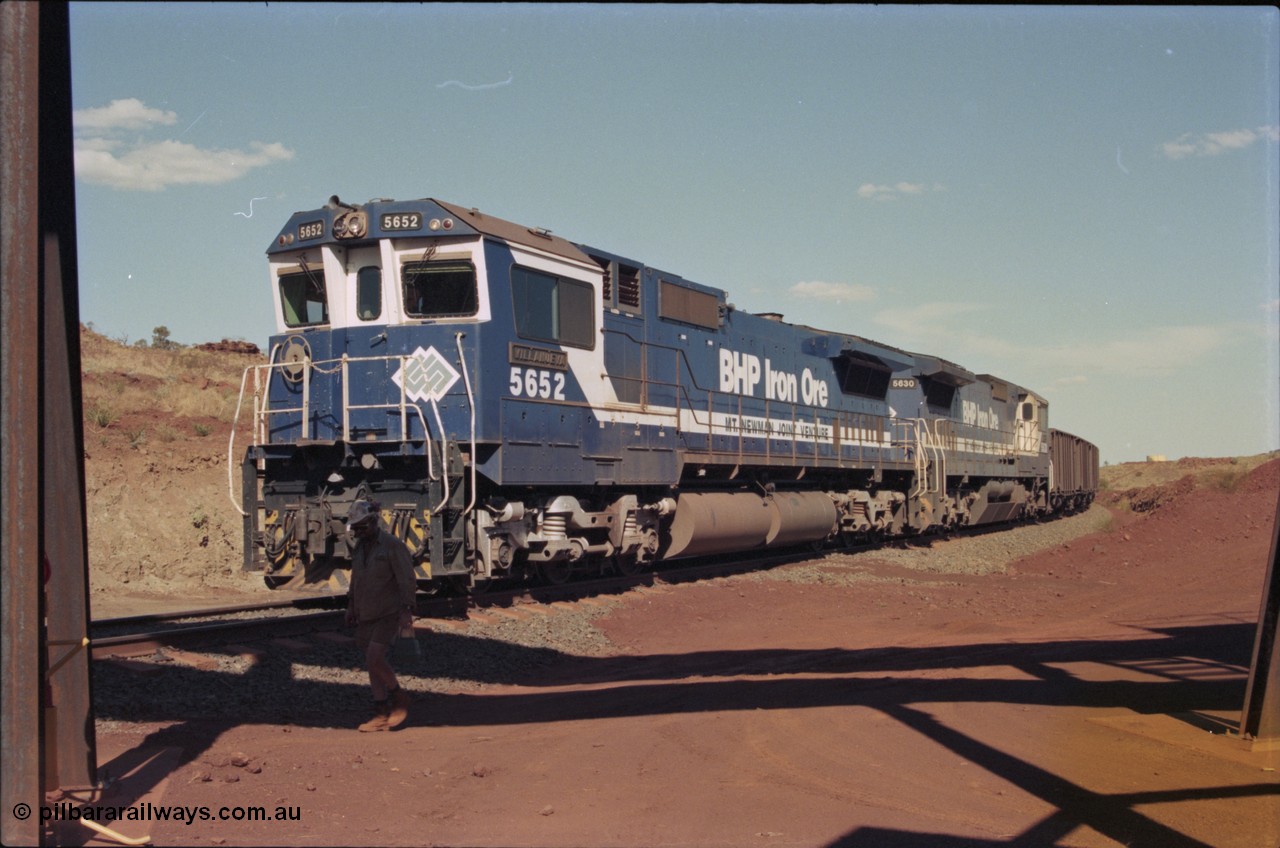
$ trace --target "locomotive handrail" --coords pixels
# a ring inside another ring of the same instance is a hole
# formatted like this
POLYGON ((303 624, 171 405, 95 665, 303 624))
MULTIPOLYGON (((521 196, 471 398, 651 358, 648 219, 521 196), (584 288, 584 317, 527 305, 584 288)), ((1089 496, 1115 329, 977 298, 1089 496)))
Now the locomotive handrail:
POLYGON ((471 496, 468 505, 461 515, 466 516, 474 509, 477 493, 476 464, 477 460, 476 421, 476 410, 471 383, 462 344, 462 340, 465 334, 461 332, 455 332, 455 339, 470 412, 470 446, 471 496))
MULTIPOLYGON (((254 407, 253 421, 251 428, 253 435, 252 445, 258 445, 261 425, 260 419, 259 400, 260 381, 257 369, 265 366, 254 365, 245 368, 242 374, 242 379, 235 412, 230 430, 228 446, 228 494, 233 505, 243 518, 246 514, 234 495, 234 449, 235 437, 250 370, 254 370, 255 378, 254 407)), ((282 345, 276 342, 269 353, 267 367, 275 365, 275 358, 282 345)))
MULTIPOLYGON (((344 441, 351 441, 350 410, 370 410, 383 409, 396 411, 400 420, 400 437, 402 441, 409 440, 408 410, 412 409, 426 428, 421 408, 415 403, 407 402, 406 388, 401 385, 398 399, 392 403, 350 404, 349 387, 350 366, 354 363, 384 361, 396 361, 402 369, 409 357, 403 354, 353 357, 344 353, 340 358, 320 360, 303 359, 302 379, 302 401, 300 406, 270 408, 265 402, 256 412, 260 425, 255 434, 255 445, 267 441, 268 423, 271 416, 290 413, 301 413, 300 425, 303 440, 310 437, 310 372, 313 368, 324 372, 322 366, 332 364, 336 366, 326 373, 340 373, 342 381, 342 402, 343 406, 342 437, 344 441)), ((261 397, 263 389, 261 374, 273 370, 282 370, 298 363, 269 363, 264 365, 249 366, 246 371, 255 371, 255 397, 261 397)))
MULTIPOLYGON (((247 516, 244 510, 234 497, 234 472, 235 464, 233 460, 235 435, 248 377, 248 367, 242 374, 242 381, 229 437, 227 470, 228 478, 228 494, 233 505, 242 517, 247 516)), ((275 349, 273 347, 272 356, 274 356, 275 349)))
POLYGON ((909 496, 913 499, 925 494, 944 492, 948 471, 947 439, 941 431, 943 419, 902 418, 893 420, 903 432, 902 443, 911 448, 911 455, 915 468, 916 481, 909 496))
POLYGON ((894 441, 903 446, 914 467, 914 477, 915 481, 909 494, 909 498, 916 499, 923 491, 920 482, 922 480, 926 465, 919 432, 919 423, 922 419, 914 418, 910 419, 902 418, 892 419, 896 429, 899 433, 894 435, 894 441))
POLYGON ((429 444, 425 445, 425 451, 428 456, 428 462, 429 474, 432 480, 442 479, 443 495, 441 502, 432 511, 433 515, 438 514, 449 501, 449 478, 447 464, 447 434, 440 415, 438 405, 435 399, 430 399, 433 413, 441 435, 441 448, 442 468, 440 478, 436 477, 433 466, 431 448, 429 444))
MULTIPOLYGON (((397 410, 399 415, 401 441, 409 441, 408 418, 407 410, 413 409, 423 427, 424 439, 428 434, 426 422, 421 409, 417 404, 406 403, 406 390, 401 386, 398 403, 362 404, 351 404, 349 396, 349 367, 352 362, 397 360, 402 371, 406 366, 409 356, 402 354, 371 357, 350 357, 344 353, 340 359, 341 367, 343 422, 342 436, 345 442, 351 442, 350 410, 374 410, 378 409, 397 410)), ((270 412, 275 413, 294 410, 277 409, 270 412)))
MULTIPOLYGON (((448 436, 441 417, 436 398, 428 398, 439 432, 442 469, 438 474, 435 468, 429 428, 423 409, 416 403, 407 403, 407 390, 405 385, 400 386, 399 400, 395 403, 367 404, 349 404, 349 363, 397 360, 402 373, 411 357, 405 354, 387 354, 375 356, 351 357, 344 353, 341 358, 343 393, 343 441, 350 444, 350 409, 398 409, 401 425, 400 436, 402 441, 408 441, 410 436, 407 426, 407 410, 412 408, 422 427, 429 480, 442 480, 443 494, 442 501, 431 512, 438 515, 448 502, 450 497, 449 477, 447 468, 448 436)), ((474 450, 474 404, 471 404, 473 420, 472 424, 473 454, 474 450)), ((470 399, 469 379, 468 394, 470 399)))
POLYGON ((932 486, 924 491, 933 493, 945 492, 945 487, 947 472, 947 456, 945 446, 941 435, 938 431, 942 422, 941 419, 934 419, 931 428, 929 420, 921 419, 922 429, 926 447, 933 455, 933 463, 934 479, 930 482, 926 468, 925 487, 932 486))
MULTIPOLYGON (((400 423, 400 441, 409 441, 408 411, 412 410, 419 420, 425 441, 430 442, 430 432, 425 415, 419 404, 407 402, 407 390, 401 385, 398 401, 392 403, 370 404, 351 404, 349 393, 349 370, 351 363, 396 360, 403 369, 409 357, 404 354, 352 357, 345 353, 337 359, 315 360, 305 357, 299 362, 275 362, 280 345, 275 344, 270 354, 268 363, 248 366, 244 370, 228 444, 228 493, 233 504, 243 517, 246 513, 234 496, 234 444, 250 372, 254 373, 251 447, 270 443, 270 416, 295 413, 299 414, 300 438, 305 441, 310 437, 310 375, 313 368, 324 373, 340 373, 342 385, 342 437, 344 442, 351 442, 350 410, 355 409, 385 409, 398 411, 400 423), (270 386, 270 376, 264 380, 263 375, 300 365, 301 399, 299 406, 271 408, 266 394, 270 386), (331 364, 332 368, 326 371, 322 366, 331 364)), ((432 402, 440 432, 442 458, 447 455, 447 436, 434 401, 432 402)), ((423 446, 427 457, 429 479, 437 479, 430 444, 423 446)), ((447 502, 448 482, 446 473, 445 488, 447 502)), ((470 399, 470 387, 468 378, 468 395, 470 399)))
POLYGON ((947 460, 946 449, 941 435, 938 431, 941 424, 941 419, 934 419, 930 428, 928 420, 924 422, 928 445, 934 457, 933 465, 934 475, 931 492, 935 493, 944 492, 946 488, 947 460))

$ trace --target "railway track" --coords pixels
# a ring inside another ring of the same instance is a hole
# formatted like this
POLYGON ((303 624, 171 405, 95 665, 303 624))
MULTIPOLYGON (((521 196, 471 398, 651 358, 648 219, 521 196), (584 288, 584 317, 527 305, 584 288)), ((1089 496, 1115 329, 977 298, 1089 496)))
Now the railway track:
MULTIPOLYGON (((144 656, 166 648, 199 649, 236 642, 257 641, 301 636, 343 629, 345 595, 330 595, 317 598, 131 616, 92 621, 90 647, 95 660, 144 656), (246 613, 280 612, 285 614, 245 618, 246 613), (311 613, 304 610, 326 606, 332 608, 311 613)), ((630 576, 607 576, 557 585, 502 587, 463 596, 433 597, 419 595, 417 614, 418 619, 464 619, 471 613, 621 594, 639 587, 679 584, 767 568, 814 557, 812 550, 753 557, 703 558, 683 566, 630 576)))
MULTIPOLYGON (((91 649, 94 660, 143 656, 167 649, 196 650, 236 643, 285 639, 343 630, 345 595, 324 595, 310 598, 96 620, 91 624, 91 649), (275 613, 247 618, 251 613, 275 613)), ((556 585, 528 585, 500 587, 463 596, 419 596, 416 617, 427 620, 462 620, 471 614, 619 595, 638 588, 679 584, 771 568, 778 565, 809 560, 824 553, 807 548, 760 553, 753 555, 729 554, 693 559, 655 571, 631 575, 610 575, 556 585)), ((940 537, 930 536, 913 539, 853 545, 824 552, 848 554, 863 552, 883 547, 930 544, 940 537)), ((998 527, 981 527, 953 534, 957 536, 978 536, 997 531, 998 527)))
POLYGON ((124 629, 151 624, 172 624, 187 620, 232 616, 261 611, 320 608, 340 605, 339 596, 317 596, 312 598, 259 602, 247 604, 205 608, 94 619, 91 626, 101 629, 120 628, 124 629))

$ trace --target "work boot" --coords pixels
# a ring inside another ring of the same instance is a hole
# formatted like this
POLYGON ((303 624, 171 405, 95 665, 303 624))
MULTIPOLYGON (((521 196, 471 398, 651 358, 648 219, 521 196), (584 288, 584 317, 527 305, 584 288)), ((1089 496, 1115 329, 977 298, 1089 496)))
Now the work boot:
POLYGON ((357 729, 361 732, 370 732, 381 731, 389 729, 388 718, 390 708, 387 701, 375 702, 375 714, 370 720, 360 725, 357 729))
POLYGON ((388 728, 396 728, 406 720, 410 701, 409 695, 402 688, 398 688, 390 695, 390 708, 386 724, 388 728))

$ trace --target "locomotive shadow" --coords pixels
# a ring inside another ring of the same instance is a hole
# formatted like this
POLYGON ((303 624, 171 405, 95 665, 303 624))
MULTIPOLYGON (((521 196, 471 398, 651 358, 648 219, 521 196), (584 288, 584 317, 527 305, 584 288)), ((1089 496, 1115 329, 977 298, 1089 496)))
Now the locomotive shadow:
MULTIPOLYGON (((1124 707, 1139 713, 1178 714, 1237 710, 1243 701, 1252 626, 1245 623, 1162 629, 1147 637, 1123 641, 1059 641, 1039 643, 985 643, 943 647, 798 650, 766 649, 604 657, 563 656, 563 663, 549 663, 547 649, 525 648, 516 652, 528 659, 528 666, 518 662, 514 673, 481 675, 473 679, 528 688, 565 688, 550 692, 428 694, 423 697, 432 723, 452 725, 535 723, 675 713, 852 706, 884 709, 907 703, 994 703, 1036 706, 1124 707), (1013 667, 1024 679, 981 679, 959 676, 930 679, 900 676, 915 672, 959 670, 994 666, 1013 667), (1069 664, 1091 664, 1146 678, 1103 680, 1080 678, 1060 668, 1069 664), (581 690, 596 684, 607 688, 581 690)), ((454 634, 433 634, 430 651, 449 657, 465 651, 478 640, 454 634)), ((459 672, 446 660, 439 670, 453 676, 459 672)))
MULTIPOLYGON (((759 649, 591 658, 449 632, 434 632, 424 639, 425 656, 410 668, 398 666, 402 683, 416 695, 409 722, 399 732, 425 727, 529 724, 659 715, 847 706, 878 710, 978 766, 1049 802, 1057 812, 1015 840, 991 845, 1048 844, 1083 823, 1125 843, 1199 845, 1136 812, 1134 806, 1162 800, 1150 794, 1102 796, 945 726, 912 704, 987 703, 1129 709, 1135 713, 1172 714, 1238 710, 1242 703, 1253 625, 1213 625, 1146 629, 1146 635, 1125 641, 1067 640, 1032 643, 985 643, 937 647, 804 650, 759 649), (954 672, 996 665, 1016 668, 1024 679, 990 679, 960 675, 934 678, 901 676, 917 672, 954 672), (1117 676, 1139 672, 1138 679, 1086 679, 1067 672, 1062 666, 1083 663, 1117 671, 1117 676), (421 691, 428 678, 448 679, 447 692, 421 691), (513 690, 487 691, 481 684, 520 687, 513 690), (476 691, 456 691, 470 683, 476 691)), ((141 701, 129 695, 139 682, 132 673, 99 663, 94 672, 96 718, 173 723, 142 738, 137 748, 180 747, 179 768, 198 759, 227 731, 245 724, 283 724, 309 728, 353 728, 368 715, 369 685, 325 678, 361 668, 353 649, 328 648, 313 655, 270 656, 241 673, 169 665, 141 701)), ((845 835, 836 845, 986 844, 941 834, 861 830, 845 835)), ((1205 788, 1170 800, 1207 799, 1280 793, 1273 783, 1251 787, 1205 788)))
MULTIPOLYGON (((879 647, 862 649, 759 649, 593 657, 449 632, 434 632, 423 639, 424 657, 409 664, 395 663, 403 682, 437 724, 525 723, 718 710, 882 705, 925 701, 982 702, 1050 706, 1129 707, 1140 713, 1232 710, 1242 703, 1253 626, 1247 623, 1149 629, 1149 636, 1121 641, 1071 640, 1031 643, 998 642, 922 648, 879 647), (1017 668, 1025 679, 868 677, 996 666, 1017 668), (1081 662, 1142 674, 1146 680, 1091 680, 1071 675, 1059 666, 1081 662), (566 688, 608 684, 608 688, 582 691, 497 693, 457 691, 460 682, 538 688, 566 688)), ((161 667, 162 684, 146 687, 146 698, 136 698, 140 678, 107 662, 94 668, 95 718, 134 721, 209 720, 337 728, 350 725, 369 705, 368 683, 332 679, 337 672, 364 673, 353 648, 334 647, 298 655, 275 653, 239 672, 201 670, 176 663, 161 667)))

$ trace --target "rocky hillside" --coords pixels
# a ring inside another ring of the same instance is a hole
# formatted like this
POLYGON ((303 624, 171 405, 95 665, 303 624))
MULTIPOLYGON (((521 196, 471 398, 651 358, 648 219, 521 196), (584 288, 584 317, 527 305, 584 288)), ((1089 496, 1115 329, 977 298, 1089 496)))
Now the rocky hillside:
POLYGON ((226 343, 221 350, 126 346, 81 327, 88 534, 91 590, 95 594, 121 591, 178 594, 206 587, 213 589, 255 588, 261 581, 241 574, 241 519, 228 494, 228 445, 244 368, 265 361, 255 347, 226 343))

